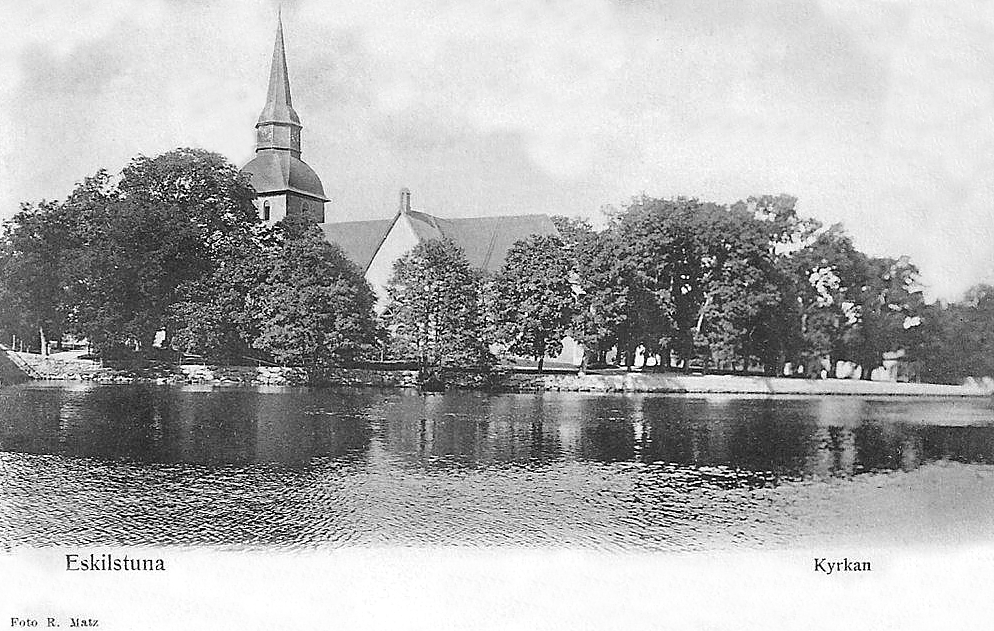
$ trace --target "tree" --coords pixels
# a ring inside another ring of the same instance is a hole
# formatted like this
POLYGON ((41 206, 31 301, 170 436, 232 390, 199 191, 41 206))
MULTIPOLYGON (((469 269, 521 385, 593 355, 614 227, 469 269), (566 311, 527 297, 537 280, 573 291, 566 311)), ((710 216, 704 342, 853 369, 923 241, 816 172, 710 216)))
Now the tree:
POLYGON ((72 226, 66 222, 60 204, 44 201, 35 205, 26 205, 6 224, 0 247, 0 329, 24 340, 36 340, 42 353, 47 352, 47 339, 60 340, 66 327, 68 306, 65 292, 66 259, 72 240, 72 226))
POLYGON ((8 225, 3 244, 4 279, 0 291, 7 297, 8 315, 16 314, 22 328, 28 325, 57 340, 65 330, 82 336, 106 355, 121 347, 148 350, 158 332, 165 329, 167 347, 173 322, 170 316, 173 306, 183 298, 181 290, 216 272, 215 262, 256 239, 257 214, 251 200, 256 196, 246 177, 221 156, 201 150, 181 149, 153 158, 137 157, 124 169, 116 185, 105 170, 82 181, 64 202, 26 206, 8 225))
POLYGON ((211 359, 229 361, 242 359, 253 351, 252 343, 259 337, 258 323, 247 304, 248 296, 264 282, 269 271, 267 249, 254 245, 249 247, 234 249, 214 261, 214 269, 208 274, 178 288, 179 301, 170 307, 170 320, 173 331, 173 345, 187 354, 199 354, 211 359))
POLYGON ((102 170, 78 183, 66 201, 22 205, 22 209, 6 223, 0 251, 2 255, 3 274, 0 278, 0 292, 3 327, 25 339, 38 338, 43 351, 46 338, 60 340, 64 332, 77 330, 78 303, 76 293, 80 271, 79 258, 89 242, 101 239, 102 235, 94 219, 95 211, 115 201, 119 196, 107 172, 102 170))
POLYGON ((872 257, 866 260, 866 272, 865 283, 854 293, 860 313, 858 324, 847 338, 848 356, 855 362, 864 366, 864 375, 869 379, 870 368, 879 365, 883 352, 906 350, 918 356, 924 343, 920 327, 925 304, 918 268, 905 256, 897 259, 872 257))
POLYGON ((721 366, 741 366, 744 371, 755 360, 760 360, 769 371, 772 358, 768 350, 772 339, 773 323, 781 297, 777 284, 774 255, 766 225, 749 210, 734 207, 703 215, 699 234, 702 238, 705 266, 704 299, 695 329, 695 344, 707 352, 711 361, 721 366))
POLYGON ((304 366, 316 371, 353 361, 372 348, 376 341, 377 329, 373 308, 375 297, 359 268, 347 259, 338 246, 326 242, 320 230, 303 218, 291 216, 278 224, 278 246, 268 251, 263 266, 261 282, 251 289, 245 303, 258 335, 252 342, 252 346, 267 353, 281 364, 304 366))
POLYGON ((821 226, 818 221, 799 217, 796 211, 797 197, 785 194, 773 195, 766 194, 750 197, 731 206, 732 212, 746 212, 758 221, 765 233, 772 269, 766 270, 765 278, 772 286, 771 294, 775 291, 776 299, 765 304, 764 316, 756 321, 750 335, 748 352, 761 362, 767 375, 779 373, 787 360, 801 347, 798 306, 794 298, 794 279, 788 272, 789 267, 786 263, 791 254, 811 243, 821 226))
POLYGON ((388 301, 384 316, 392 337, 393 352, 402 357, 417 359, 422 369, 449 364, 483 364, 489 361, 485 332, 480 316, 480 275, 471 269, 462 250, 449 239, 424 241, 395 262, 393 273, 387 285, 388 301))
POLYGON ((71 297, 74 328, 104 352, 123 346, 149 350, 158 331, 166 330, 165 348, 169 345, 173 321, 170 317, 174 305, 183 299, 181 288, 215 272, 215 261, 231 250, 251 244, 257 217, 252 201, 254 194, 245 176, 221 156, 200 150, 181 149, 153 158, 137 157, 124 169, 117 187, 108 191, 94 190, 94 186, 78 188, 65 205, 80 227, 76 246, 72 253, 71 297))
POLYGON ((632 293, 643 303, 629 312, 639 316, 632 320, 633 346, 642 345, 648 353, 660 353, 667 365, 671 350, 675 350, 687 370, 691 359, 703 353, 707 360, 746 366, 765 338, 764 329, 779 298, 773 279, 774 268, 768 227, 746 209, 725 207, 692 199, 662 200, 643 196, 636 199, 615 217, 615 228, 627 252, 638 291, 632 293))
POLYGON ((803 247, 778 260, 786 329, 780 337, 783 355, 808 366, 810 374, 824 358, 848 358, 854 337, 861 322, 860 289, 867 284, 867 257, 857 250, 839 223, 819 232, 803 247))
POLYGON ((698 212, 707 212, 710 208, 693 199, 662 200, 640 195, 613 217, 611 229, 617 233, 618 249, 625 262, 631 282, 627 307, 629 338, 625 346, 626 366, 633 362, 637 347, 642 346, 647 353, 662 355, 667 366, 671 349, 684 359, 687 369, 693 353, 693 332, 704 300, 700 250, 694 222, 698 212))
POLYGON ((212 253, 231 246, 244 238, 258 220, 257 211, 252 202, 256 196, 247 176, 221 155, 200 149, 180 148, 152 158, 141 156, 134 158, 122 172, 122 177, 118 187, 122 196, 138 206, 171 209, 173 213, 180 213, 185 220, 190 223, 206 249, 212 253))
POLYGON ((553 357, 562 352, 562 340, 567 334, 575 309, 575 300, 571 275, 571 261, 559 237, 534 235, 514 244, 507 254, 503 265, 496 275, 492 284, 494 295, 493 305, 497 336, 512 354, 531 356, 538 360, 538 371, 542 372, 545 356, 553 357))
POLYGON ((920 354, 923 366, 923 376, 929 381, 958 384, 970 377, 994 376, 994 299, 994 285, 980 284, 971 288, 960 301, 945 305, 938 303, 928 306, 923 310, 921 332, 922 344, 920 354))
POLYGON ((565 248, 569 249, 594 232, 592 225, 588 220, 580 218, 569 217, 561 215, 554 215, 549 218, 555 226, 559 234, 559 237, 565 248))
POLYGON ((136 350, 149 350, 157 332, 165 328, 168 309, 177 299, 177 288, 184 283, 195 280, 210 270, 210 261, 194 227, 183 214, 170 207, 137 205, 133 200, 119 199, 94 213, 99 221, 100 237, 86 242, 74 255, 74 319, 78 330, 105 353, 118 346, 132 347, 136 350))
POLYGON ((818 230, 822 227, 821 223, 814 219, 800 217, 796 210, 797 198, 788 194, 752 196, 743 201, 738 201, 730 207, 734 211, 745 211, 761 222, 765 228, 771 253, 776 254, 786 254, 792 249, 796 249, 808 244, 818 230))
POLYGON ((565 332, 585 349, 580 371, 585 371, 591 361, 605 362, 607 351, 619 345, 627 349, 630 336, 629 295, 639 290, 634 284, 624 244, 611 229, 595 231, 590 222, 584 219, 555 215, 551 219, 558 231, 570 264, 570 278, 575 296, 572 320, 565 332))
POLYGON ((625 352, 626 360, 633 355, 639 318, 638 309, 648 303, 644 288, 638 283, 629 246, 621 239, 616 230, 610 228, 600 232, 592 232, 582 237, 573 248, 575 278, 579 292, 575 314, 568 334, 585 347, 585 352, 582 369, 586 369, 592 355, 601 360, 613 346, 625 352))

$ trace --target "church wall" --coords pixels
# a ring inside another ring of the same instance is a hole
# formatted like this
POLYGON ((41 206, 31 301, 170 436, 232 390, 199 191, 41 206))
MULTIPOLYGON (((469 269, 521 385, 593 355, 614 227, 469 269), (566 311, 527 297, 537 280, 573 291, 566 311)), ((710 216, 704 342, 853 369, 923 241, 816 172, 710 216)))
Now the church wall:
POLYGON ((394 262, 412 250, 420 242, 418 237, 406 216, 402 215, 394 223, 366 271, 365 277, 372 287, 377 297, 376 311, 382 313, 386 305, 386 285, 392 274, 394 262))
POLYGON ((303 212, 305 202, 307 206, 307 215, 316 223, 324 223, 324 203, 291 194, 278 194, 270 196, 261 196, 254 201, 261 219, 266 220, 264 212, 265 204, 268 203, 270 212, 268 222, 273 225, 285 218, 289 214, 299 214, 303 212))
POLYGON ((308 217, 313 221, 317 223, 324 223, 324 203, 296 195, 291 194, 287 196, 287 212, 292 215, 298 215, 302 214, 308 217))
POLYGON ((271 224, 281 221, 286 215, 286 199, 284 195, 275 195, 271 196, 259 197, 254 201, 259 212, 259 218, 271 224), (269 219, 265 218, 264 209, 267 202, 269 205, 269 219))

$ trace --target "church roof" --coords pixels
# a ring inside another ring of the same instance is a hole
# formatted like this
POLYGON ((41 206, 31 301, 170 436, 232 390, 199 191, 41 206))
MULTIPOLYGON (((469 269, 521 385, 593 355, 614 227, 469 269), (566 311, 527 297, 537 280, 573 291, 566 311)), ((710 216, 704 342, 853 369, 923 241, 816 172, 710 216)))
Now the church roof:
POLYGON ((466 218, 441 218, 422 212, 410 210, 403 213, 397 213, 392 219, 335 223, 326 223, 321 225, 328 241, 338 244, 349 258, 363 269, 367 269, 390 230, 401 217, 406 216, 413 230, 421 241, 448 238, 463 249, 471 267, 495 272, 503 263, 507 252, 514 243, 535 234, 544 235, 558 235, 558 231, 548 216, 540 214, 466 218))
POLYGON ((399 216, 399 214, 392 219, 329 223, 319 224, 327 241, 339 245, 347 257, 364 270, 368 267, 393 224, 399 216))
POLYGON ((285 52, 281 15, 278 13, 278 25, 269 81, 266 104, 258 119, 259 124, 270 122, 282 122, 300 126, 300 119, 293 108, 285 52))
POLYGON ((272 149, 263 149, 258 151, 253 159, 243 167, 242 171, 249 174, 252 185, 259 195, 288 191, 327 201, 320 179, 311 167, 287 151, 272 149))
POLYGON ((441 218, 425 213, 411 210, 407 213, 415 231, 422 240, 448 238, 463 249, 471 267, 495 272, 503 263, 507 252, 515 242, 525 239, 533 234, 544 235, 558 235, 558 231, 548 216, 540 214, 466 218, 441 218))

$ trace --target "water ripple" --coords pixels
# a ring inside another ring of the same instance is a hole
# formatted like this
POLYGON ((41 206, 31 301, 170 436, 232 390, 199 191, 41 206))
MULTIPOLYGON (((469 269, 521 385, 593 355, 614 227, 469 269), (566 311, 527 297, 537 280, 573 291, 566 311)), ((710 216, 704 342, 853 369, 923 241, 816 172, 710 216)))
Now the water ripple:
POLYGON ((694 399, 690 397, 454 394, 431 396, 365 391, 198 389, 109 386, 71 389, 33 385, 0 389, 0 546, 205 545, 229 547, 441 546, 677 550, 800 546, 808 541, 936 541, 984 539, 994 534, 994 427, 989 402, 926 402, 915 408, 904 401, 853 401, 825 408, 819 399, 694 399), (948 424, 920 423, 918 417, 937 416, 944 408, 948 424))

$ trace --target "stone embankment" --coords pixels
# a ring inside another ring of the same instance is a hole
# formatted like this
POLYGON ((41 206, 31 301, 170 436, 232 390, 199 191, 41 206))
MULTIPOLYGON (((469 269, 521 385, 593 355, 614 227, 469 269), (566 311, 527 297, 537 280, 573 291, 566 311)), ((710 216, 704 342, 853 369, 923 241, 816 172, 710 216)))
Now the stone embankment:
POLYGON ((23 361, 18 354, 12 351, 0 343, 0 385, 23 382, 39 376, 30 365, 23 361))
MULTIPOLYGON (((316 377, 301 367, 254 366, 175 365, 166 363, 144 363, 140 364, 110 363, 105 366, 93 361, 50 357, 44 358, 37 354, 8 352, 9 358, 24 367, 19 380, 34 379, 112 383, 197 384, 227 386, 289 386, 320 385, 364 387, 419 388, 420 378, 417 370, 353 368, 336 368, 328 370, 316 377)), ((443 376, 445 382, 455 388, 479 388, 484 386, 486 378, 478 373, 463 371, 452 371, 443 376)), ((12 383, 13 379, 1 383, 12 383)))
MULTIPOLYGON (((295 386, 309 385, 313 380, 306 369, 291 367, 261 367, 182 365, 177 367, 179 379, 173 382, 224 385, 250 385, 295 386)), ((418 387, 418 372, 413 370, 402 370, 390 371, 355 368, 330 370, 321 376, 321 383, 330 385, 381 387, 418 387)))
MULTIPOLYGON (((46 358, 24 353, 16 353, 33 371, 32 377, 50 380, 89 381, 100 383, 133 383, 280 386, 302 386, 314 382, 307 370, 296 367, 183 365, 160 363, 137 365, 115 364, 102 366, 98 363, 84 360, 65 360, 46 358)), ((321 382, 331 385, 395 387, 415 387, 419 384, 417 371, 392 371, 357 369, 334 369, 322 375, 321 382)))
POLYGON ((685 375, 631 372, 627 373, 575 375, 571 374, 511 374, 506 378, 503 388, 514 391, 640 392, 787 395, 921 396, 991 396, 994 392, 994 381, 989 378, 959 386, 938 384, 883 382, 834 379, 818 380, 732 375, 685 375))
MULTIPOLYGON (((621 393, 670 393, 790 395, 919 396, 994 396, 994 379, 969 380, 963 386, 833 379, 815 380, 745 376, 695 375, 625 372, 580 375, 572 373, 496 372, 487 375, 469 371, 448 370, 440 377, 448 387, 464 389, 483 389, 508 392, 536 392, 551 391, 621 393)), ((340 368, 327 371, 317 381, 304 368, 274 367, 147 364, 140 367, 104 366, 86 360, 47 358, 25 353, 7 352, 5 359, 12 365, 21 367, 22 380, 32 378, 110 383, 202 384, 224 386, 288 386, 319 385, 398 388, 417 388, 420 381, 418 371, 363 368, 340 368)))

